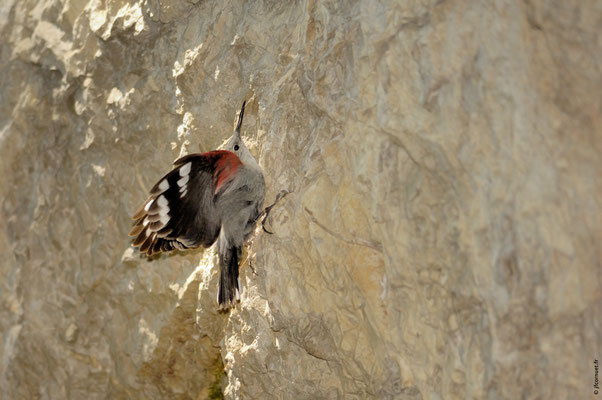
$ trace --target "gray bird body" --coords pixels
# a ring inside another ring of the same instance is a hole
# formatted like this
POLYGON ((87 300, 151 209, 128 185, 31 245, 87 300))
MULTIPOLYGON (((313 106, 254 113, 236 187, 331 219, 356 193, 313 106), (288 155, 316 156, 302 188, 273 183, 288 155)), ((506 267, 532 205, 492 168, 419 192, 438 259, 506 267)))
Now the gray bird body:
MULTIPOLYGON (((265 182, 263 172, 246 147, 240 136, 239 126, 224 148, 237 154, 242 164, 237 170, 236 176, 217 201, 218 212, 222 217, 220 234, 218 240, 218 250, 220 258, 220 282, 218 290, 218 304, 227 306, 233 299, 240 300, 240 285, 238 277, 238 265, 243 243, 247 241, 254 231, 256 223, 262 212, 262 207, 265 195, 265 182)), ((242 120, 242 112, 241 110, 240 123, 242 120)))
POLYGON ((157 253, 211 246, 217 239, 220 264, 220 281, 218 291, 218 302, 221 308, 229 308, 235 300, 240 300, 239 275, 239 263, 243 244, 253 233, 257 220, 261 215, 265 192, 265 183, 262 171, 242 140, 240 132, 244 111, 243 103, 236 130, 222 150, 186 156, 174 161, 174 169, 162 178, 150 191, 150 196, 137 211, 132 218, 137 221, 129 234, 135 237, 133 244, 140 247, 140 251, 150 256, 157 253))

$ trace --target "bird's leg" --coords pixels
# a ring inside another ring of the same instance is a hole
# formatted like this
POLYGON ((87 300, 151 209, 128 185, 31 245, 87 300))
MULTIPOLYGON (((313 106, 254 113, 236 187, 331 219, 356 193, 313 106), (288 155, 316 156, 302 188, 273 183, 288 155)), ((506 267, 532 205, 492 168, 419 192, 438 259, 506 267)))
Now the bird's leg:
MULTIPOLYGON (((264 209, 256 218, 254 223, 263 217, 262 222, 262 228, 266 233, 273 234, 273 232, 268 231, 265 227, 265 223, 268 216, 272 208, 284 197, 291 192, 286 190, 281 190, 276 197, 274 203, 264 209)), ((253 258, 249 252, 247 258, 249 261, 249 266, 252 271, 254 275, 257 275, 255 268, 253 266, 253 258)), ((253 239, 249 240, 249 247, 252 247, 252 243, 253 239)))
POLYGON ((285 190, 281 190, 276 197, 274 203, 264 209, 262 213, 259 215, 258 219, 262 217, 263 216, 262 224, 262 228, 265 232, 269 234, 273 234, 273 232, 268 231, 265 227, 266 219, 267 219, 272 208, 283 198, 288 194, 292 192, 285 190))

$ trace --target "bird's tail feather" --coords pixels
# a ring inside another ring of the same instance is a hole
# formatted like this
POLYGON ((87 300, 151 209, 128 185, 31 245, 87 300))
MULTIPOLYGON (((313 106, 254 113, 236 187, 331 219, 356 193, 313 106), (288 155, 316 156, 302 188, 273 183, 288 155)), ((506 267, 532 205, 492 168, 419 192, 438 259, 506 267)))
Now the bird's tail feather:
POLYGON ((220 309, 228 309, 233 305, 234 301, 240 301, 239 274, 239 262, 241 255, 241 246, 223 246, 219 245, 220 271, 220 280, 218 290, 218 298, 217 298, 220 309))

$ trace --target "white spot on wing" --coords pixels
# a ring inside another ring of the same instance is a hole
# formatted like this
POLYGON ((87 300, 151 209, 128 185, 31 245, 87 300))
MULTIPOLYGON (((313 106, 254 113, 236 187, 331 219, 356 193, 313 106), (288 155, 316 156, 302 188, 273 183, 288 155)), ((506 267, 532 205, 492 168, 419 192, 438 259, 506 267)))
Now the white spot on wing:
POLYGON ((162 192, 166 191, 169 187, 169 184, 167 180, 165 178, 159 185, 159 190, 162 192))
POLYGON ((158 197, 156 201, 159 207, 163 208, 167 206, 168 204, 168 202, 166 198, 162 195, 158 197))
POLYGON ((150 221, 149 221, 148 217, 143 221, 143 225, 146 226, 148 225, 150 221))
POLYGON ((183 190, 180 195, 180 198, 184 198, 182 197, 186 196, 187 192, 187 190, 183 190))
POLYGON ((168 223, 170 219, 168 215, 163 215, 160 220, 160 221, 163 226, 163 227, 168 223))
POLYGON ((153 199, 153 201, 149 201, 144 208, 145 211, 148 212, 154 201, 153 199))
POLYGON ((184 187, 187 183, 189 179, 189 175, 186 175, 177 181, 177 183, 180 188, 184 187))
POLYGON ((158 214, 162 217, 168 214, 170 210, 168 206, 164 206, 166 207, 161 207, 158 212, 158 214))
POLYGON ((179 173, 181 177, 187 176, 190 172, 191 168, 191 162, 188 162, 180 168, 179 173))

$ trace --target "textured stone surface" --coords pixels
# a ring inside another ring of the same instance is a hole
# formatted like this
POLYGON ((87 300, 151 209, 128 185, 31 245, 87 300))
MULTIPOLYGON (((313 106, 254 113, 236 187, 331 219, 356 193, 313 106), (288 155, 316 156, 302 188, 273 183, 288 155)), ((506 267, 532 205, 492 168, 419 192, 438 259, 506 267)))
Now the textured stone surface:
POLYGON ((602 2, 594 0, 336 2, 124 1, 4 0, 0 6, 0 309, 0 399, 198 398, 339 399, 589 398, 593 391, 593 359, 602 357, 602 212, 602 17, 602 2), (128 246, 129 218, 148 190, 180 154, 214 149, 229 136, 242 98, 249 100, 243 132, 266 175, 269 202, 281 188, 294 190, 273 213, 270 223, 275 235, 258 234, 247 251, 257 271, 242 267, 242 303, 229 314, 216 313, 216 257, 213 249, 146 260, 128 246))

